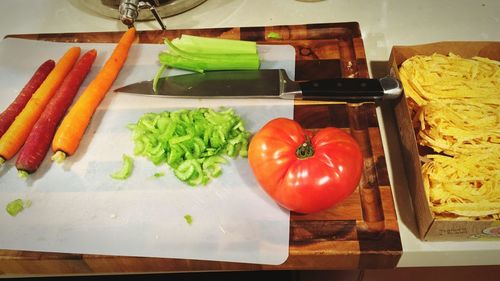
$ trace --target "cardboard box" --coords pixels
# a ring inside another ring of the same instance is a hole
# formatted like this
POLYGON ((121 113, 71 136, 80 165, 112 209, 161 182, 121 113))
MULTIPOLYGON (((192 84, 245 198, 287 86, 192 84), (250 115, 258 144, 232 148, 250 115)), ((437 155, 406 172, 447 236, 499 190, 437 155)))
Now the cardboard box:
MULTIPOLYGON (((396 103, 395 114, 398 125, 407 178, 414 209, 416 214, 420 238, 424 240, 434 241, 439 240, 481 240, 500 239, 500 220, 464 220, 448 218, 436 218, 430 209, 424 188, 416 136, 411 121, 411 114, 405 96, 396 103)), ((430 44, 411 46, 393 46, 391 53, 389 63, 391 74, 399 77, 398 69, 405 60, 415 55, 430 55, 437 53, 446 55, 451 52, 466 58, 477 56, 486 57, 496 60, 500 60, 500 42, 439 42, 430 44)))

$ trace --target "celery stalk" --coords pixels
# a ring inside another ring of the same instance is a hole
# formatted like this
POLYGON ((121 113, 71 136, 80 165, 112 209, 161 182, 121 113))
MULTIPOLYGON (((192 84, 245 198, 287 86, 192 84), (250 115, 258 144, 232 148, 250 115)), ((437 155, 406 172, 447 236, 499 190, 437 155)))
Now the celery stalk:
POLYGON ((153 88, 156 92, 158 82, 166 67, 177 68, 197 72, 221 70, 254 70, 259 69, 260 63, 256 42, 227 39, 210 38, 187 35, 182 35, 181 38, 177 38, 172 42, 166 37, 164 42, 168 49, 159 53, 159 61, 161 65, 153 80, 153 88))
POLYGON ((258 69, 260 64, 257 55, 245 54, 221 55, 202 55, 188 54, 184 51, 183 53, 176 55, 169 53, 159 53, 159 59, 160 63, 171 67, 199 72, 218 70, 249 70, 258 69))
POLYGON ((179 48, 190 52, 208 54, 256 54, 257 52, 256 43, 252 41, 235 40, 231 39, 225 39, 202 37, 184 34, 179 38, 175 38, 172 42, 175 46, 179 48))
MULTIPOLYGON (((258 54, 256 53, 222 53, 210 54, 201 52, 199 53, 188 50, 184 50, 177 47, 169 40, 165 38, 165 43, 169 48, 169 52, 160 53, 159 60, 160 58, 160 63, 176 67, 177 66, 171 64, 176 62, 181 64, 184 60, 183 66, 192 65, 193 71, 206 70, 226 70, 237 69, 235 70, 244 69, 258 69, 260 64, 258 54), (177 61, 172 60, 168 61, 166 60, 171 57, 176 57, 177 61)), ((225 39, 216 39, 220 41, 225 39)))

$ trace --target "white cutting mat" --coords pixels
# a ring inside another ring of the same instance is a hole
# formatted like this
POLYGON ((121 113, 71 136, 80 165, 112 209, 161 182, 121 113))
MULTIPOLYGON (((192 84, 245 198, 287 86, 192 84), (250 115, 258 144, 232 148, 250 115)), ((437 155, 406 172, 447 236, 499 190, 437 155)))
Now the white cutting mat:
MULTIPOLYGON (((254 178, 246 159, 238 158, 223 166, 223 175, 204 187, 190 187, 176 179, 166 165, 157 167, 143 158, 135 157, 135 166, 132 176, 124 181, 113 180, 109 175, 121 167, 124 152, 132 156, 133 144, 130 131, 125 127, 147 112, 171 111, 182 108, 211 107, 217 109, 221 106, 232 107, 246 122, 247 129, 254 133, 271 119, 277 117, 293 118, 293 101, 275 100, 196 100, 140 97, 128 94, 109 92, 93 118, 77 153, 60 165, 51 162, 49 153, 39 170, 25 181, 17 177, 15 158, 7 162, 0 170, 0 249, 95 254, 179 258, 267 264, 280 264, 288 258, 289 232, 289 213, 276 205, 260 188, 254 178), (32 206, 12 218, 5 210, 7 203, 18 198, 32 200, 32 206), (186 222, 184 215, 192 216, 192 225, 186 222), (164 172, 165 176, 158 178, 152 176, 157 172, 164 172)), ((57 61, 69 47, 76 44, 43 42, 17 39, 4 39, 0 44, 0 110, 4 110, 42 62, 50 58, 57 61)), ((151 79, 158 68, 157 55, 165 46, 150 44, 132 46, 126 65, 112 87, 116 88, 137 81, 151 79)), ((292 46, 259 46, 263 68, 284 68, 294 78, 295 54, 292 46)), ((98 57, 83 87, 91 81, 112 51, 114 44, 78 44, 84 52, 92 48, 98 50, 98 57)))

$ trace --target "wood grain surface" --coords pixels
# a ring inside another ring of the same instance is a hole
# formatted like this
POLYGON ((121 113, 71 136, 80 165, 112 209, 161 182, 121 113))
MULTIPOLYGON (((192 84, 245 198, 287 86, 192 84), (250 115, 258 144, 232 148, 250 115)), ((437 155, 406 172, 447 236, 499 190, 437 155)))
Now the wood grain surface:
MULTIPOLYGON (((278 266, 211 261, 77 254, 52 253, 0 250, 0 276, 24 275, 99 274, 176 272, 254 270, 362 269, 367 268, 391 268, 396 266, 402 252, 397 220, 381 137, 374 103, 357 104, 308 102, 297 101, 294 110, 294 119, 307 128, 316 129, 331 126, 342 128, 351 133, 362 147, 365 161, 365 171, 358 190, 341 203, 320 213, 305 215, 291 213, 289 258, 282 264, 278 266)), ((162 43, 164 37, 173 38, 185 34, 256 41, 267 44, 290 44, 296 49, 296 80, 304 80, 339 77, 368 77, 368 70, 361 33, 357 22, 302 25, 155 31, 138 31, 138 43, 162 43), (266 38, 270 31, 280 34, 280 39, 266 38)), ((117 42, 122 33, 116 32, 95 33, 36 34, 7 36, 26 39, 65 42, 117 42)))

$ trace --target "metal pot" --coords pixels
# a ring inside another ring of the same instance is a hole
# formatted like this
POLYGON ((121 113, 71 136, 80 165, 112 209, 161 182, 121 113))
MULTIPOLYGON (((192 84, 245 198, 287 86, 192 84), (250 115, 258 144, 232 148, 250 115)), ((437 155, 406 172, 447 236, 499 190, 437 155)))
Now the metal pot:
MULTIPOLYGON (((158 2, 158 5, 154 6, 160 17, 167 17, 182 13, 197 6, 206 1, 207 0, 158 0, 156 1, 138 1, 141 2, 152 2, 150 3, 158 2)), ((128 1, 120 0, 82 0, 82 3, 88 8, 102 15, 120 20, 121 16, 119 10, 120 4, 128 1)), ((135 19, 138 21, 151 20, 155 18, 151 12, 138 9, 138 13, 135 19)))

